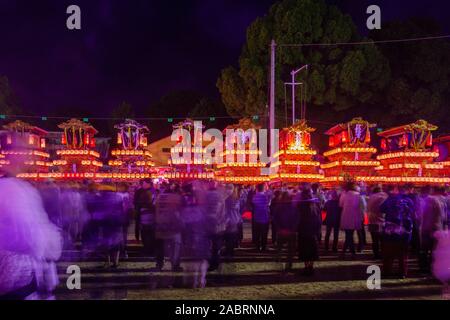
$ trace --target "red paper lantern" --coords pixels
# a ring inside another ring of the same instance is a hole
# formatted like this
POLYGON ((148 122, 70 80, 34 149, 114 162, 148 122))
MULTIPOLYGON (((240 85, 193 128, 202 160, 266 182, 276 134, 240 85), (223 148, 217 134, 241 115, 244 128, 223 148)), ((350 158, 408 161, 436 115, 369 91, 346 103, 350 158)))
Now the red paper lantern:
POLYGON ((341 139, 342 143, 344 143, 348 142, 349 138, 348 140, 348 133, 347 131, 343 131, 341 135, 341 139))
POLYGON ((426 146, 430 147, 431 145, 432 147, 433 137, 432 139, 432 135, 430 132, 427 137, 426 144, 426 146))
POLYGON ((330 136, 329 139, 329 147, 334 147, 335 145, 335 143, 334 136, 330 136))
POLYGON ((94 148, 96 145, 95 137, 94 139, 93 137, 90 141, 89 146, 92 148, 94 148))
POLYGON ((400 146, 407 146, 408 144, 408 138, 406 134, 404 134, 401 139, 400 142, 400 146))
POLYGON ((304 138, 305 136, 304 141, 305 139, 304 144, 305 145, 307 146, 311 144, 311 137, 310 133, 305 133, 304 138))
POLYGON ((90 145, 90 136, 87 132, 84 137, 84 144, 86 145, 90 145))
POLYGON ((65 133, 63 133, 61 139, 61 144, 65 145, 67 143, 65 133))
POLYGON ((381 142, 381 147, 383 151, 384 149, 384 152, 387 148, 387 143, 386 139, 382 139, 381 142))
POLYGON ((371 137, 370 132, 368 129, 366 135, 365 139, 365 143, 369 144, 371 140, 371 137))

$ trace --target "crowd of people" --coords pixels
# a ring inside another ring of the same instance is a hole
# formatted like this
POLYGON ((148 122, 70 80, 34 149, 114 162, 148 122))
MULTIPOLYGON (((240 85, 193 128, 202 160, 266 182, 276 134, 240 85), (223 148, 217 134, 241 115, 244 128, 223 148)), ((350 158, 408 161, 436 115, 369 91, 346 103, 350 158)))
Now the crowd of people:
POLYGON ((154 182, 151 178, 143 180, 136 186, 125 183, 76 183, 56 184, 52 182, 40 183, 34 187, 25 182, 9 178, 0 180, 0 193, 11 195, 0 199, 0 298, 23 296, 38 288, 40 292, 49 293, 57 284, 55 264, 64 249, 68 252, 81 252, 81 259, 100 254, 104 259, 103 268, 117 269, 121 260, 128 258, 129 229, 134 225, 134 239, 142 244, 142 254, 155 258, 154 272, 163 271, 166 256, 173 272, 188 272, 193 274, 193 287, 205 287, 207 273, 218 269, 223 261, 232 258, 244 239, 244 223, 246 218, 251 226, 251 242, 258 253, 274 254, 274 260, 286 260, 284 272, 292 271, 295 256, 305 264, 301 274, 309 276, 315 273, 314 264, 319 258, 319 253, 336 254, 342 259, 353 259, 368 245, 366 230, 370 233, 374 260, 382 261, 384 276, 406 277, 408 272, 408 257, 412 254, 418 256, 421 272, 430 273, 439 234, 450 227, 450 198, 445 188, 424 186, 418 189, 408 185, 367 186, 349 182, 338 188, 324 189, 318 184, 301 183, 297 186, 277 185, 245 186, 219 183, 212 181, 194 181, 187 183, 154 182), (32 281, 6 281, 12 277, 7 272, 17 264, 26 266, 24 272, 32 281), (345 236, 340 254, 338 250, 341 230, 345 236), (399 271, 394 274, 393 263, 397 259, 399 263, 399 271), (41 285, 42 279, 53 279, 49 285, 41 285), (322 228, 325 235, 322 239, 322 228))

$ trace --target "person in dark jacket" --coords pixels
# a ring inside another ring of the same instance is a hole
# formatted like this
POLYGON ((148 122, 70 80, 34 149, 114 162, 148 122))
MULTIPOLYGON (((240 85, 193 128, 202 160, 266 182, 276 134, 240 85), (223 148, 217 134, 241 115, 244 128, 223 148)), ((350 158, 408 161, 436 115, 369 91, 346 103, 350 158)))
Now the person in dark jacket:
POLYGON ((338 194, 336 190, 332 190, 330 194, 330 199, 326 202, 324 206, 324 210, 326 213, 325 223, 326 227, 325 244, 325 250, 328 251, 329 249, 329 242, 331 233, 333 230, 333 244, 332 248, 333 252, 337 252, 338 250, 339 231, 340 227, 341 209, 339 205, 339 198, 338 194))
POLYGON ((270 214, 271 226, 271 230, 272 244, 276 244, 277 243, 276 239, 276 235, 277 229, 275 223, 275 207, 276 209, 278 203, 280 202, 282 193, 281 190, 276 190, 270 204, 270 214))
POLYGON ((270 198, 268 194, 264 191, 264 185, 260 183, 257 187, 257 193, 253 197, 252 201, 253 207, 254 232, 257 250, 261 252, 266 250, 267 241, 269 226, 269 214, 270 198))
POLYGON ((316 201, 314 201, 311 189, 304 189, 301 193, 300 200, 298 204, 299 221, 298 228, 298 252, 299 260, 305 263, 304 275, 312 275, 314 272, 314 261, 319 258, 318 251, 318 237, 321 226, 321 222, 320 213, 316 201))
POLYGON ((288 252, 286 270, 287 271, 291 270, 292 268, 293 259, 295 252, 298 224, 299 216, 297 210, 292 206, 291 197, 287 191, 284 191, 278 198, 272 207, 273 215, 273 224, 277 231, 277 236, 276 240, 277 248, 277 255, 280 260, 282 251, 284 245, 287 244, 288 248, 288 252))
POLYGON ((385 214, 385 222, 382 233, 382 248, 383 270, 386 276, 392 275, 392 266, 394 259, 398 259, 400 268, 400 277, 404 279, 407 275, 408 248, 411 240, 413 225, 414 205, 410 198, 405 194, 402 186, 395 186, 389 194, 388 198, 383 202, 380 208, 381 212, 385 214))

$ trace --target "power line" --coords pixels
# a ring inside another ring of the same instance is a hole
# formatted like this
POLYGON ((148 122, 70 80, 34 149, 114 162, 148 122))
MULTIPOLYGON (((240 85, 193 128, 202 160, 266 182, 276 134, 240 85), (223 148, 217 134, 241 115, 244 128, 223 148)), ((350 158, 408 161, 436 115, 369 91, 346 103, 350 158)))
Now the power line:
POLYGON ((372 44, 393 43, 408 42, 433 40, 450 38, 450 35, 443 35, 439 36, 431 36, 427 37, 409 38, 402 39, 382 40, 375 40, 355 42, 349 42, 327 43, 322 43, 300 44, 278 44, 278 46, 283 47, 302 47, 325 46, 332 46, 355 45, 363 45, 372 44))
MULTIPOLYGON (((215 116, 213 115, 209 116, 189 117, 191 116, 178 117, 174 117, 170 116, 166 117, 96 117, 74 116, 41 116, 19 115, 12 115, 8 114, 3 116, 0 120, 15 119, 39 119, 44 121, 53 119, 56 120, 62 120, 76 118, 91 120, 115 120, 119 121, 128 118, 133 118, 134 120, 149 121, 156 121, 161 120, 167 121, 168 119, 177 120, 185 120, 186 118, 190 118, 202 120, 210 120, 211 118, 218 119, 241 119, 243 116, 215 116)), ((259 117, 263 116, 263 114, 255 114, 250 117, 259 117)))

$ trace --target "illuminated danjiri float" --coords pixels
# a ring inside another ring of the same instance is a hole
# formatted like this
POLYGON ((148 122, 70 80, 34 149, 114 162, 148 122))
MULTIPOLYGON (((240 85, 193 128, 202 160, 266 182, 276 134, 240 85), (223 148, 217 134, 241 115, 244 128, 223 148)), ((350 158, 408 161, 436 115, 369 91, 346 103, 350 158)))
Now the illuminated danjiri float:
POLYGON ((3 126, 5 132, 1 135, 0 140, 1 151, 0 154, 0 171, 7 172, 10 174, 15 174, 19 177, 28 178, 34 178, 41 174, 48 173, 52 164, 49 160, 50 156, 45 150, 46 146, 45 136, 47 135, 47 131, 22 121, 18 120, 3 126))
POLYGON ((261 170, 267 165, 259 160, 262 154, 261 150, 257 148, 257 131, 261 126, 254 124, 250 118, 245 118, 240 120, 238 124, 230 125, 223 131, 226 137, 223 150, 219 152, 219 156, 223 157, 223 163, 216 166, 216 179, 221 182, 241 184, 256 184, 270 181, 270 176, 263 174, 261 170), (227 129, 234 130, 236 133, 231 137, 226 133, 227 129), (243 134, 236 134, 240 131, 243 134))
POLYGON ((320 166, 324 171, 325 177, 322 181, 324 184, 330 186, 342 183, 348 179, 359 182, 364 182, 368 183, 379 182, 380 178, 376 176, 375 168, 379 166, 380 162, 371 157, 377 153, 377 149, 371 146, 371 134, 370 130, 376 126, 360 118, 356 118, 346 123, 339 124, 329 129, 325 134, 329 136, 329 146, 331 149, 322 154, 329 160, 320 166))
POLYGON ((118 130, 116 143, 118 147, 111 151, 112 158, 108 163, 112 168, 112 173, 97 174, 97 176, 117 180, 135 180, 145 178, 150 178, 155 171, 154 164, 152 160, 152 155, 146 148, 148 143, 147 138, 149 131, 148 127, 143 125, 132 119, 126 119, 124 123, 119 124, 114 127, 118 130))
POLYGON ((377 169, 379 175, 384 177, 384 182, 391 183, 410 183, 415 185, 426 184, 442 184, 450 182, 450 178, 445 177, 445 171, 444 164, 432 161, 439 156, 438 150, 433 151, 432 147, 433 143, 433 139, 432 132, 437 130, 437 126, 431 124, 424 120, 419 120, 413 123, 396 127, 377 133, 382 137, 381 144, 382 154, 376 158, 382 163, 377 169))
POLYGON ((280 132, 279 145, 279 153, 274 155, 275 159, 278 155, 278 161, 271 164, 271 168, 275 170, 275 173, 271 175, 271 180, 275 182, 285 182, 289 183, 308 182, 318 182, 325 177, 318 173, 320 162, 313 160, 317 152, 311 148, 311 133, 316 130, 308 126, 305 120, 300 120, 290 127, 284 129, 280 132))
POLYGON ((177 144, 170 149, 172 157, 168 161, 171 170, 163 174, 163 178, 174 180, 210 179, 214 179, 214 174, 209 159, 204 158, 205 149, 202 143, 203 125, 197 127, 193 119, 188 119, 173 125, 174 134, 177 135, 177 144), (189 136, 191 140, 187 140, 189 136))
POLYGON ((94 127, 88 123, 77 119, 72 119, 57 126, 63 130, 61 137, 61 143, 63 146, 62 150, 57 150, 56 155, 60 158, 52 162, 57 168, 54 173, 49 173, 48 176, 40 176, 41 178, 72 179, 95 179, 95 174, 104 164, 99 160, 100 154, 95 149, 96 144, 94 136, 98 133, 94 127))

